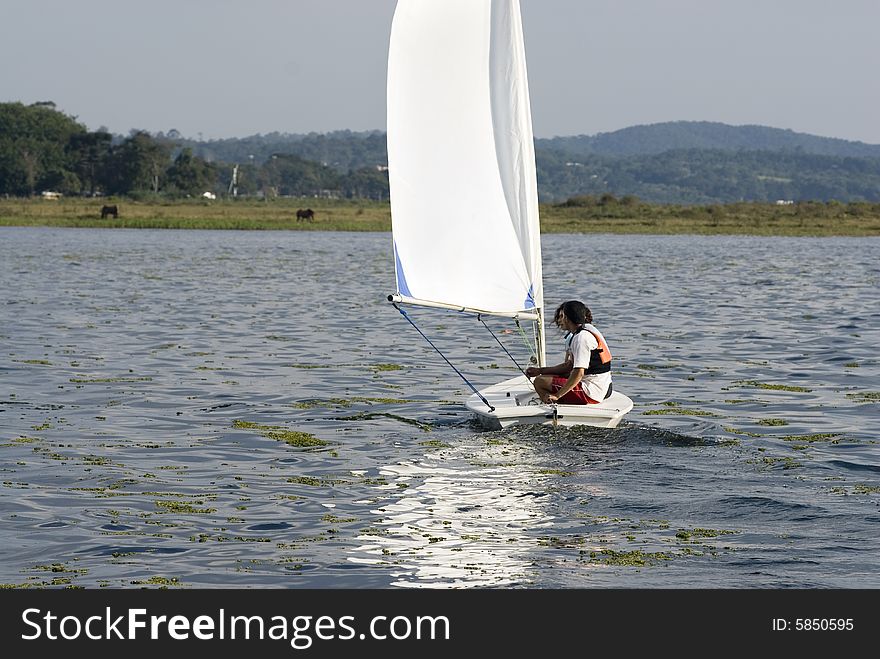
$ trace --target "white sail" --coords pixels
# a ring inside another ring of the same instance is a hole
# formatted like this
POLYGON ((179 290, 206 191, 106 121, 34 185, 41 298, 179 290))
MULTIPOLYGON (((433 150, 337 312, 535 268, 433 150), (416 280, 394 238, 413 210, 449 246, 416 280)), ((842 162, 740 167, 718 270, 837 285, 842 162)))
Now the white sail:
POLYGON ((388 67, 387 130, 393 237, 398 293, 405 298, 477 310, 514 315, 518 311, 543 309, 541 256, 535 163, 526 67, 518 0, 398 0, 392 27, 388 67))

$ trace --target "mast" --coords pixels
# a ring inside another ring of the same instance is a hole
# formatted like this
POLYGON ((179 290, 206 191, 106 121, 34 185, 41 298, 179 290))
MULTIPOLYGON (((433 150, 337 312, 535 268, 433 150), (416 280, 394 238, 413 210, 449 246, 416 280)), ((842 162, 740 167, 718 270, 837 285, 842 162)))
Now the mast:
POLYGON ((542 367, 546 366, 546 339, 544 331, 544 309, 542 307, 537 309, 536 334, 536 349, 537 353, 538 367, 542 367))

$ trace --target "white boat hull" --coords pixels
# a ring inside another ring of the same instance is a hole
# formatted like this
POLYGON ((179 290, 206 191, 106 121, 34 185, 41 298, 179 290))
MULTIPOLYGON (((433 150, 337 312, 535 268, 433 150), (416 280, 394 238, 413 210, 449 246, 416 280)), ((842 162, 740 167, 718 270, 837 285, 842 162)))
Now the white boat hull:
POLYGON ((529 379, 522 375, 482 389, 479 393, 489 401, 494 410, 490 409, 475 393, 466 400, 466 407, 475 414, 480 423, 489 429, 499 429, 520 424, 542 424, 567 426, 584 425, 602 428, 615 428, 625 414, 633 408, 633 401, 623 394, 615 391, 609 398, 599 404, 579 405, 548 405, 540 403, 529 379))

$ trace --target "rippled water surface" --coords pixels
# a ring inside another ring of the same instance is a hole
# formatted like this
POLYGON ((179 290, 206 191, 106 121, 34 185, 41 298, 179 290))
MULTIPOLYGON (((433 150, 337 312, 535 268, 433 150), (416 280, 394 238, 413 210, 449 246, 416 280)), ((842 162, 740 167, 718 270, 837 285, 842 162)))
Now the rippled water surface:
MULTIPOLYGON (((0 232, 0 583, 13 586, 330 587, 880 587, 880 414, 878 240, 675 236, 544 236, 545 288, 549 307, 570 296, 585 299, 616 355, 615 383, 636 405, 617 430, 526 428, 486 433, 471 423, 462 402, 469 389, 383 298, 393 287, 389 235, 291 232, 202 232, 2 228, 0 232)), ((410 316, 478 387, 515 375, 516 369, 477 320, 454 313, 413 309, 410 316)), ((501 319, 488 323, 521 362, 528 358, 521 337, 501 319)), ((550 352, 561 357, 561 343, 553 338, 550 352)))

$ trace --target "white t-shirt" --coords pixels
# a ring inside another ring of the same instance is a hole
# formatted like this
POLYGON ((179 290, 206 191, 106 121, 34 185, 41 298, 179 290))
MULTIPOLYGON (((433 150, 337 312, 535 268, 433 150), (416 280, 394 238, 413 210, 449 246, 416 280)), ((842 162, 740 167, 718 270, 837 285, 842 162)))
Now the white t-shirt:
MULTIPOLYGON (((599 347, 599 343, 590 331, 584 330, 575 333, 571 346, 573 361, 573 368, 582 368, 586 369, 589 367, 591 351, 599 347)), ((587 395, 592 399, 600 402, 604 400, 608 387, 611 383, 611 371, 605 373, 584 375, 580 384, 587 395)), ((592 330, 598 332, 594 327, 590 326, 592 330)))

